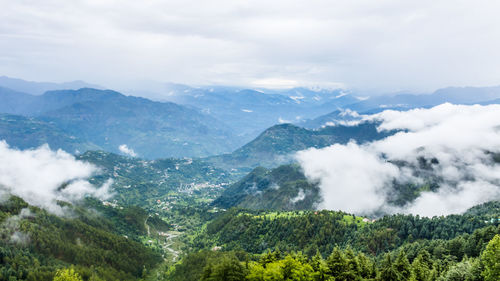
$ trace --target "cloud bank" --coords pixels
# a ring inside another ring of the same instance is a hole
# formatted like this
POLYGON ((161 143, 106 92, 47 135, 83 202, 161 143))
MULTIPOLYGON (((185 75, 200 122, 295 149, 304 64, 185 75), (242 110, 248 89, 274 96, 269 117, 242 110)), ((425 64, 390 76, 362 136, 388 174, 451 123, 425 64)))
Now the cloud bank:
POLYGON ((98 172, 97 167, 85 162, 76 160, 73 156, 61 150, 53 151, 46 145, 36 149, 21 151, 23 150, 11 149, 5 141, 0 141, 0 191, 6 192, 20 197, 30 204, 36 206, 43 208, 55 214, 62 215, 64 210, 57 204, 57 200, 69 202, 74 202, 80 200, 87 195, 94 196, 101 199, 105 199, 111 196, 110 189, 111 183, 111 179, 102 186, 98 188, 89 183, 87 179, 98 172))
POLYGON ((309 179, 319 182, 324 201, 320 204, 320 208, 339 209, 356 213, 367 214, 378 212, 395 213, 410 213, 428 216, 460 213, 477 204, 500 198, 500 164, 494 160, 496 154, 500 153, 500 105, 475 106, 444 104, 430 109, 416 109, 404 112, 391 110, 368 116, 363 116, 363 120, 380 122, 379 130, 402 130, 397 133, 384 139, 361 145, 352 142, 346 145, 337 144, 321 149, 309 149, 298 153, 297 158, 309 179), (434 182, 440 187, 436 190, 422 189, 419 197, 403 206, 389 205, 389 199, 395 192, 394 185, 414 184, 416 188, 424 186, 430 182, 434 182))

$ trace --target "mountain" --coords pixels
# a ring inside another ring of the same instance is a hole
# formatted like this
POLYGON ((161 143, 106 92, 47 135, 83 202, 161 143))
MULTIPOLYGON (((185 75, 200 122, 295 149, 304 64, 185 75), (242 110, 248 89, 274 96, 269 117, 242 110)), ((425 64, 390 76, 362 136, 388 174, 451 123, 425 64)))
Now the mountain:
POLYGON ((10 145, 19 149, 26 149, 38 147, 45 144, 54 149, 58 149, 59 148, 71 153, 83 152, 87 150, 94 150, 101 149, 100 147, 92 143, 80 139, 62 130, 51 123, 36 119, 37 118, 20 116, 16 115, 0 114, 0 140, 4 140, 10 145))
MULTIPOLYGON (((297 103, 304 104, 318 105, 320 109, 325 108, 335 108, 342 107, 346 105, 355 103, 359 102, 359 98, 355 97, 352 93, 343 89, 321 89, 323 88, 314 89, 302 87, 289 89, 276 91, 276 93, 284 95, 289 97, 297 103)), ((269 90, 263 90, 266 91, 271 91, 269 90)))
MULTIPOLYGON (((247 142, 254 138, 264 130, 278 123, 290 123, 328 113, 337 108, 360 101, 352 95, 339 89, 331 90, 296 88, 284 90, 250 89, 220 86, 192 87, 176 84, 157 85, 150 90, 164 93, 156 95, 159 99, 197 108, 203 112, 223 121, 231 127, 241 139, 247 142)), ((131 93, 152 96, 151 92, 132 91, 131 93)))
POLYGON ((320 128, 329 124, 339 124, 359 119, 357 114, 372 114, 391 109, 404 111, 416 108, 429 108, 443 103, 464 104, 468 105, 473 104, 496 104, 500 103, 500 86, 495 87, 452 87, 439 89, 431 94, 405 94, 378 96, 371 97, 365 100, 351 103, 340 106, 335 110, 323 115, 307 120, 301 120, 294 123, 309 128, 320 128))
POLYGON ((31 104, 37 99, 34 96, 21 92, 16 91, 8 88, 0 87, 0 112, 3 113, 17 114, 21 114, 25 112, 24 108, 25 108, 27 104, 31 104))
MULTIPOLYGON (((68 90, 50 91, 38 96, 29 95, 2 88, 0 92, 0 96, 3 106, 2 111, 6 113, 30 116, 49 124, 61 131, 82 141, 113 152, 119 152, 119 146, 124 144, 136 151, 140 156, 148 158, 198 156, 204 156, 228 152, 237 147, 241 144, 234 135, 231 129, 223 123, 211 116, 194 109, 168 102, 156 102, 143 98, 126 96, 114 91, 85 88, 77 90, 68 90)), ((82 151, 83 147, 77 149, 82 151)))
POLYGON ((252 167, 261 166, 270 167, 293 161, 293 153, 302 150, 309 148, 322 148, 337 143, 344 144, 352 140, 361 143, 381 139, 395 132, 378 132, 376 123, 365 122, 352 126, 343 125, 333 126, 329 126, 315 130, 307 129, 291 124, 284 124, 276 125, 266 130, 253 140, 230 154, 215 156, 205 159, 217 166, 225 167, 227 169, 233 167, 252 167))
POLYGON ((22 92, 34 95, 41 95, 47 91, 56 90, 71 89, 76 90, 82 88, 89 88, 104 89, 101 86, 93 84, 88 83, 80 80, 68 82, 61 83, 43 82, 38 82, 28 81, 21 79, 4 76, 0 76, 0 87, 10 88, 16 91, 22 92))
POLYGON ((362 118, 357 112, 349 110, 336 110, 327 114, 309 120, 305 120, 296 124, 304 127, 309 129, 313 129, 322 128, 328 126, 334 126, 344 124, 348 124, 353 121, 358 121, 362 118))
POLYGON ((291 210, 312 209, 321 199, 318 186, 308 181, 303 174, 298 165, 284 165, 271 170, 260 167, 256 168, 244 178, 225 189, 221 196, 212 203, 215 206, 226 208, 237 207, 261 210, 291 210))

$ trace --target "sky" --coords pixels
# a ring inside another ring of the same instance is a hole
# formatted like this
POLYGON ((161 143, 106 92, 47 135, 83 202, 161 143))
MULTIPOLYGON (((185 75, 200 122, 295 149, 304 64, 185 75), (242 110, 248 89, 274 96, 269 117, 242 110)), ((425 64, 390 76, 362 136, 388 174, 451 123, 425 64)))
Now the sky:
POLYGON ((29 80, 58 82, 76 80, 83 80, 113 88, 133 87, 145 81, 173 82, 194 85, 210 84, 273 88, 304 86, 341 87, 370 92, 395 92, 399 91, 428 92, 447 86, 491 86, 500 84, 500 22, 498 1, 423 0, 419 1, 374 0, 307 0, 245 1, 223 0, 202 1, 184 0, 155 1, 105 0, 0 0, 0 74, 29 80))

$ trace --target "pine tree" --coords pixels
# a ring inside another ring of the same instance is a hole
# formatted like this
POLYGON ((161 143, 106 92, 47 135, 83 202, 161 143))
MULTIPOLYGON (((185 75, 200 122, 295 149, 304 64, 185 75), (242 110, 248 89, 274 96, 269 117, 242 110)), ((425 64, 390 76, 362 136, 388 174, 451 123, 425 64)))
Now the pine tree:
POLYGON ((400 251, 397 258, 394 263, 394 267, 399 277, 399 280, 404 281, 410 280, 411 276, 411 267, 406 255, 405 251, 400 251))
POLYGON ((385 257, 384 261, 382 265, 380 273, 379 280, 384 281, 396 281, 400 280, 397 272, 394 268, 392 263, 390 254, 386 254, 385 257))
POLYGON ((338 280, 338 277, 341 277, 342 273, 343 273, 348 270, 348 267, 347 262, 341 250, 337 247, 335 247, 332 252, 330 256, 327 259, 328 274, 338 280))
POLYGON ((310 263, 314 271, 314 279, 317 281, 323 281, 327 280, 327 276, 326 276, 328 269, 325 262, 322 257, 318 249, 315 254, 312 258, 310 263))

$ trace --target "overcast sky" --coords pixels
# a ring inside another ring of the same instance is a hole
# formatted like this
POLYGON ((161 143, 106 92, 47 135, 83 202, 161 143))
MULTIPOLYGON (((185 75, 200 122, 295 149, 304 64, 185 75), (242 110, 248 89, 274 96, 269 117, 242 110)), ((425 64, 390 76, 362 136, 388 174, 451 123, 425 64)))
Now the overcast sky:
POLYGON ((500 84, 500 1, 425 0, 413 1, 390 0, 260 1, 213 0, 209 1, 175 0, 164 1, 86 0, 0 0, 0 74, 38 81, 64 81, 80 79, 110 87, 122 88, 140 80, 166 81, 190 84, 223 84, 256 87, 285 87, 305 85, 333 86, 342 85, 349 88, 367 91, 390 92, 405 90, 423 92, 446 86, 483 86, 500 84))

